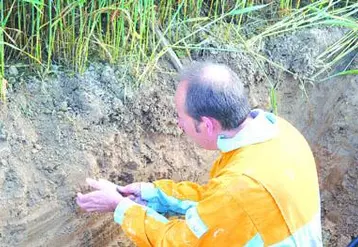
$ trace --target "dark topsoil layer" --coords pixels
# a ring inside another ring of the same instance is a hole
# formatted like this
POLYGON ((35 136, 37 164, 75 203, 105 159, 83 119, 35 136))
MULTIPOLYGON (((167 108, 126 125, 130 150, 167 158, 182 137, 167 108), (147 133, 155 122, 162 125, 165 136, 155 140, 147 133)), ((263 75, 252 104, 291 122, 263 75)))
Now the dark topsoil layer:
MULTIPOLYGON (((176 180, 188 180, 205 183, 210 165, 218 153, 202 150, 186 139, 177 128, 173 103, 175 76, 169 65, 163 66, 166 73, 158 72, 151 76, 148 83, 136 92, 129 86, 133 80, 124 66, 113 67, 101 64, 92 64, 83 75, 69 76, 62 71, 43 81, 30 77, 26 78, 13 68, 8 76, 11 86, 8 95, 8 103, 1 106, 0 121, 0 182, 2 186, 0 193, 0 246, 131 246, 130 242, 113 222, 111 215, 90 215, 80 212, 74 202, 76 191, 85 190, 84 183, 86 177, 106 178, 119 184, 168 178, 176 180)), ((355 120, 358 114, 358 78, 352 76, 340 77, 312 85, 267 66, 270 80, 279 83, 278 94, 279 114, 293 123, 309 141, 316 158, 321 187, 324 240, 326 246, 345 246, 353 236, 358 235, 358 136, 358 126, 355 120)), ((339 29, 313 29, 266 40, 262 50, 272 59, 299 75, 310 76, 315 70, 315 58, 325 47, 341 37, 343 31, 339 29)), ((267 79, 253 61, 245 53, 225 54, 209 53, 193 55, 196 60, 212 60, 225 63, 240 74, 244 82, 252 104, 265 109, 269 107, 267 79)), ((357 67, 357 60, 351 65, 357 67)))

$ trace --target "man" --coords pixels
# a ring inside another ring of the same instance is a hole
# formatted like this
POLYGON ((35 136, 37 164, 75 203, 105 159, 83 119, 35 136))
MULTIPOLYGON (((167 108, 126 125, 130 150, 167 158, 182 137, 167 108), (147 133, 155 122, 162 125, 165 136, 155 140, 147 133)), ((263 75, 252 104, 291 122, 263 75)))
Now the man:
POLYGON ((203 186, 188 182, 176 183, 170 180, 160 180, 153 183, 136 183, 123 187, 115 185, 105 180, 99 181, 88 179, 88 183, 97 190, 85 195, 78 193, 77 204, 85 210, 101 212, 114 211, 114 221, 121 225, 125 233, 139 246, 317 246, 321 246, 320 204, 318 182, 314 159, 307 143, 300 133, 286 121, 262 110, 250 110, 243 86, 236 74, 224 65, 205 63, 195 63, 182 73, 175 97, 175 102, 178 115, 178 125, 196 143, 207 150, 221 150, 221 155, 213 165, 208 183, 203 186), (167 212, 185 215, 185 219, 168 219, 164 216, 167 212))

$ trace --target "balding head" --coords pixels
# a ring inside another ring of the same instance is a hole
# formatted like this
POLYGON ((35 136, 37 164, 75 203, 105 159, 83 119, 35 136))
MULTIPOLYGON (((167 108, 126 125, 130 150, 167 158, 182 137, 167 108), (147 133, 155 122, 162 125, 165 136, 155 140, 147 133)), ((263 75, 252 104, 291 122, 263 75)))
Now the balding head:
POLYGON ((217 86, 221 86, 226 85, 232 82, 232 77, 233 73, 227 66, 220 64, 215 64, 207 63, 209 64, 205 64, 201 65, 203 66, 199 74, 201 79, 202 84, 203 83, 209 83, 213 85, 216 84, 217 86))
POLYGON ((183 71, 180 77, 180 81, 187 83, 186 88, 185 107, 189 116, 200 122, 202 117, 211 117, 219 121, 223 130, 229 130, 237 128, 246 118, 251 110, 244 92, 244 88, 242 82, 234 72, 230 68, 223 64, 203 63, 194 63, 183 71))

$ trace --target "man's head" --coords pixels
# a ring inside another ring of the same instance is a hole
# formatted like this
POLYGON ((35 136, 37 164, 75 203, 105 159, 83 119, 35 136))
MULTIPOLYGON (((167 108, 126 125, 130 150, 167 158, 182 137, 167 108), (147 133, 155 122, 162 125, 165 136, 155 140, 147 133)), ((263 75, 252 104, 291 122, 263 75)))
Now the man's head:
POLYGON ((231 131, 237 129, 242 122, 246 119, 250 111, 250 107, 247 99, 244 94, 244 90, 242 82, 232 70, 226 66, 221 64, 203 63, 194 63, 181 73, 180 80, 176 93, 175 100, 178 116, 178 124, 181 129, 199 145, 206 149, 218 149, 216 144, 218 135, 225 131, 231 131))

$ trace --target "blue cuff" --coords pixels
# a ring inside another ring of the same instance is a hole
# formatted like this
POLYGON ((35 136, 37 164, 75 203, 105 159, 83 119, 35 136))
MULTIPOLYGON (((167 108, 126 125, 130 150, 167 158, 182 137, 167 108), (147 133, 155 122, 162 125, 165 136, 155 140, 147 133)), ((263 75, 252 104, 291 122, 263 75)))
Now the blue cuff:
POLYGON ((146 201, 147 201, 147 207, 148 207, 160 213, 166 213, 168 210, 168 208, 165 204, 164 206, 160 200, 160 189, 156 188, 156 186, 152 183, 145 183, 141 185, 141 198, 146 201))
POLYGON ((159 213, 166 213, 185 214, 186 210, 192 206, 198 203, 188 200, 180 200, 172 196, 167 195, 160 189, 155 187, 155 185, 151 183, 146 183, 141 185, 141 198, 147 202, 147 207, 148 207, 159 213))
POLYGON ((154 184, 152 183, 145 183, 141 184, 141 198, 144 200, 149 201, 157 197, 158 196, 157 193, 158 190, 156 189, 154 184))
POLYGON ((114 221, 119 224, 122 224, 123 222, 124 216, 126 211, 131 207, 135 205, 140 205, 138 204, 137 204, 131 200, 127 198, 124 198, 117 206, 114 212, 114 221))

